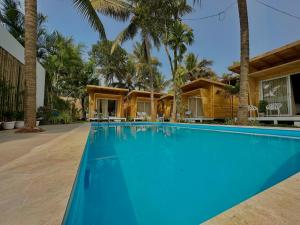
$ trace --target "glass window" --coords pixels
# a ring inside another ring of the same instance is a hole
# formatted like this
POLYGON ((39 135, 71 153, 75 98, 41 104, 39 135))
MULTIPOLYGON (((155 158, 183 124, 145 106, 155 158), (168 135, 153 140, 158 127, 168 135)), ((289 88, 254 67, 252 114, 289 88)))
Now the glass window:
POLYGON ((151 102, 146 102, 138 101, 137 104, 137 112, 145 112, 147 115, 148 116, 152 115, 151 114, 151 102))
MULTIPOLYGON (((280 103, 283 105, 280 109, 280 114, 285 115, 289 114, 289 106, 288 85, 288 77, 284 77, 272 80, 262 81, 262 99, 268 102, 268 104, 275 103, 280 103)), ((271 114, 269 115, 277 115, 278 111, 273 111, 269 113, 271 114)))

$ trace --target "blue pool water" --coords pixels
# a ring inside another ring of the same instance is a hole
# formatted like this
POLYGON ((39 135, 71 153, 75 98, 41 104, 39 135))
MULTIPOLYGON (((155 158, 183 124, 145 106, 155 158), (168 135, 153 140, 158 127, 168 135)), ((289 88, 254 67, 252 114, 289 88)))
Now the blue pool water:
POLYGON ((300 132, 228 127, 164 124, 116 126, 104 124, 100 126, 92 126, 73 190, 64 219, 64 225, 197 225, 261 191, 300 171, 300 132), (252 134, 267 134, 265 136, 252 134))

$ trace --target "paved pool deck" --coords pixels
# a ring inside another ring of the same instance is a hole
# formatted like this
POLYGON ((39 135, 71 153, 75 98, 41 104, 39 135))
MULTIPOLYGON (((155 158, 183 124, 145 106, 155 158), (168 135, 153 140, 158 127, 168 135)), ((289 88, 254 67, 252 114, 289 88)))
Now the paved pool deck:
POLYGON ((69 124, 71 125, 43 126, 46 132, 31 134, 16 134, 12 131, 0 131, 0 225, 60 225, 63 217, 72 187, 84 148, 89 129, 89 124, 69 124))
POLYGON ((211 219, 204 223, 204 225, 300 225, 300 172, 293 176, 243 202, 211 219))
MULTIPOLYGON (((44 126, 45 132, 34 134, 16 134, 12 131, 0 131, 0 225, 60 225, 63 217, 85 144, 89 129, 89 124, 73 124, 69 125, 58 125, 44 126)), ((300 224, 300 172, 290 178, 251 198, 215 217, 205 223, 207 225, 292 225, 300 224)))

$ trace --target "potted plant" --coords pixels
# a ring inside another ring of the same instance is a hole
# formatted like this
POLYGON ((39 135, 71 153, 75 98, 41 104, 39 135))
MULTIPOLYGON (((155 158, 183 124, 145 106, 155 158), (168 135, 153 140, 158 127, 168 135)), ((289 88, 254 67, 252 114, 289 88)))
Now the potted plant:
POLYGON ((266 113, 266 107, 268 104, 268 102, 264 100, 261 100, 259 103, 258 107, 259 115, 260 117, 264 117, 266 113))
POLYGON ((18 129, 23 128, 24 126, 24 113, 23 111, 19 111, 17 112, 16 113, 16 117, 15 128, 18 129))
POLYGON ((3 113, 5 121, 3 123, 3 129, 7 130, 14 129, 15 123, 14 119, 15 117, 15 113, 11 111, 6 111, 5 113, 4 111, 4 115, 3 113))

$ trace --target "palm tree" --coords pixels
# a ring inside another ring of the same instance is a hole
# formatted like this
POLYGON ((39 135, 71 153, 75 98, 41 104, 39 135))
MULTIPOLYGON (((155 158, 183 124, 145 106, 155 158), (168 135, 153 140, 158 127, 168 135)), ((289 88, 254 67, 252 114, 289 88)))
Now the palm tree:
POLYGON ((176 21, 169 27, 168 27, 166 32, 165 33, 164 42, 165 48, 169 61, 172 73, 173 79, 173 87, 174 95, 173 100, 174 104, 173 105, 172 120, 176 122, 177 109, 177 105, 178 101, 176 99, 178 96, 178 87, 175 83, 178 66, 178 64, 182 61, 184 53, 185 53, 187 49, 187 45, 191 45, 193 43, 194 39, 193 32, 191 28, 187 25, 183 23, 180 21, 176 21), (173 61, 168 49, 169 47, 173 52, 173 61))
POLYGON ((197 57, 194 53, 190 53, 186 56, 185 61, 184 60, 186 70, 188 71, 186 75, 186 79, 191 81, 196 79, 201 78, 199 77, 213 79, 217 77, 216 73, 213 71, 212 70, 210 67, 213 63, 213 62, 214 61, 205 59, 199 60, 198 59, 198 55, 197 57))
MULTIPOLYGON (((25 0, 25 96, 24 100, 25 124, 25 130, 29 131, 37 129, 34 129, 36 125, 36 69, 37 27, 37 0, 25 0)), ((92 3, 88 0, 73 0, 74 5, 83 15, 88 21, 92 28, 98 31, 101 38, 106 39, 104 27, 97 14, 93 7, 92 3)), ((124 4, 118 0, 94 0, 93 3, 102 14, 113 16, 117 19, 123 20, 128 17, 129 13, 125 10, 124 4)))
POLYGON ((163 23, 160 16, 164 15, 161 10, 164 10, 162 6, 162 2, 158 1, 137 0, 133 0, 131 6, 128 7, 132 16, 129 24, 117 37, 113 46, 112 51, 113 52, 115 47, 129 39, 133 39, 137 34, 141 34, 141 43, 144 53, 144 60, 148 68, 150 75, 151 104, 151 120, 155 121, 154 90, 154 76, 151 63, 151 50, 152 44, 158 48, 160 44, 160 35, 162 31, 163 23))
POLYGON ((240 23, 241 46, 240 65, 240 89, 239 98, 238 119, 238 123, 244 125, 248 123, 248 84, 249 62, 249 27, 248 22, 247 1, 245 0, 237 0, 238 4, 240 23))
POLYGON ((36 126, 36 60, 37 52, 36 54, 37 42, 37 0, 25 0, 25 60, 25 88, 24 109, 24 113, 25 127, 28 131, 32 131, 36 126))

